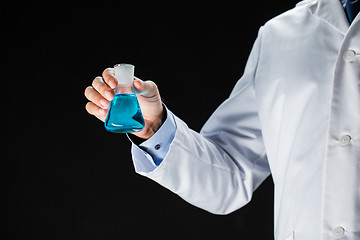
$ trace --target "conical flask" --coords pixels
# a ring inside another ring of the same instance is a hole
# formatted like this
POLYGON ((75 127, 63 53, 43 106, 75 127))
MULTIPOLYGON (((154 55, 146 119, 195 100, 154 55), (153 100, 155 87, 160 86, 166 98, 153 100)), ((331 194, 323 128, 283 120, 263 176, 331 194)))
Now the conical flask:
POLYGON ((132 92, 131 88, 133 83, 134 75, 134 66, 130 64, 118 64, 114 66, 115 73, 115 77, 118 81, 118 85, 115 89, 115 94, 114 98, 110 103, 110 104, 105 122, 105 129, 110 132, 117 133, 128 133, 141 131, 145 125, 143 116, 140 107, 136 94, 132 92))

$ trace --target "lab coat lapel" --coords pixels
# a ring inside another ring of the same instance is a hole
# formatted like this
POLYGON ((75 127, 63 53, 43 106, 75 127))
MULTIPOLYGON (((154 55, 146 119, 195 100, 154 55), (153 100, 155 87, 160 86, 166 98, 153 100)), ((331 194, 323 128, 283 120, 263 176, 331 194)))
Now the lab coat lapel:
POLYGON ((344 10, 339 0, 318 0, 317 4, 315 3, 310 9, 311 12, 327 22, 336 28, 345 35, 348 30, 349 27, 349 23, 346 17, 346 15, 344 10))

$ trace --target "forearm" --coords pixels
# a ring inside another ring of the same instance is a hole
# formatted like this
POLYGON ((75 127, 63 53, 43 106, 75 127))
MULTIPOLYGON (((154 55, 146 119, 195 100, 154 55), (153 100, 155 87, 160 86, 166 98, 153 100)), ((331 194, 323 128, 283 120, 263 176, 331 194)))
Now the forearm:
POLYGON ((157 167, 149 161, 150 157, 148 153, 143 154, 139 152, 136 146, 133 146, 133 156, 136 170, 140 174, 148 177, 174 192, 187 201, 192 204, 213 213, 222 214, 231 212, 245 205, 250 199, 254 190, 257 186, 252 179, 263 179, 269 174, 265 171, 260 171, 252 172, 253 164, 249 161, 243 159, 241 169, 224 150, 198 133, 195 132, 188 128, 184 122, 175 117, 176 127, 176 134, 162 163, 157 167), (152 171, 139 171, 147 168, 152 168, 152 171))

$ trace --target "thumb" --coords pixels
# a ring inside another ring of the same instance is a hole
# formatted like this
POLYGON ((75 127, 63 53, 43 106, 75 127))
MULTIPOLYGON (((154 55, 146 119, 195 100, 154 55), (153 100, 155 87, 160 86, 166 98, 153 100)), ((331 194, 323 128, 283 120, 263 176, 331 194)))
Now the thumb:
POLYGON ((133 89, 132 87, 133 92, 139 95, 141 95, 148 98, 157 97, 159 94, 158 89, 155 83, 151 81, 143 81, 140 79, 135 77, 134 81, 133 82, 133 89))

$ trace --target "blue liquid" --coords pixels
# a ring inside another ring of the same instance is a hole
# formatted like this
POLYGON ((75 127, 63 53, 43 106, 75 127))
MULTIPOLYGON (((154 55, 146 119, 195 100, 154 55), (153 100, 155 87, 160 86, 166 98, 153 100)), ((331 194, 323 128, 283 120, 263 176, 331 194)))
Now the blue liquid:
POLYGON ((106 120, 105 121, 105 126, 106 130, 115 133, 128 133, 141 131, 145 125, 143 117, 136 95, 132 93, 121 93, 115 95, 114 99, 110 103, 110 104, 106 120))

